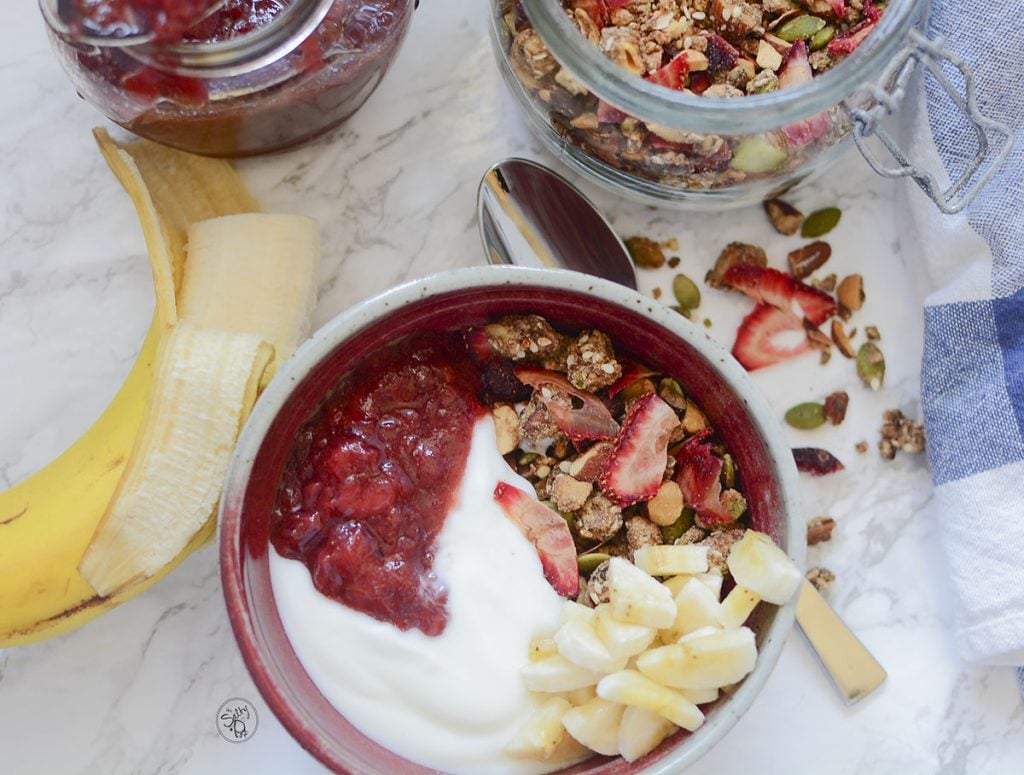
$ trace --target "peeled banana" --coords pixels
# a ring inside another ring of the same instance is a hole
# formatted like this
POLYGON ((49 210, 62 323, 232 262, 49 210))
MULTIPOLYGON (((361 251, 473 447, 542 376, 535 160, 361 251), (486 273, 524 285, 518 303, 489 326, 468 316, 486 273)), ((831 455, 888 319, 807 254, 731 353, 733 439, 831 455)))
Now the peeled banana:
MULTIPOLYGON (((149 250, 157 302, 156 316, 138 357, 122 387, 104 413, 78 441, 46 468, 0 495, 0 647, 32 643, 76 628, 146 589, 212 536, 216 522, 209 513, 196 531, 197 510, 188 524, 166 536, 158 560, 156 554, 132 554, 132 560, 113 574, 102 547, 112 550, 122 540, 146 535, 141 524, 128 529, 124 513, 132 510, 119 498, 132 491, 137 499, 156 483, 143 474, 153 465, 148 451, 164 446, 139 432, 150 419, 165 412, 153 390, 156 365, 172 350, 192 351, 183 344, 189 329, 181 330, 179 344, 170 339, 175 325, 208 328, 182 318, 182 289, 188 277, 190 227, 201 221, 257 211, 256 203, 227 162, 197 157, 143 140, 120 144, 98 129, 95 137, 105 158, 136 206, 149 250), (78 570, 80 561, 101 590, 94 589, 78 570), (85 555, 94 539, 97 547, 85 555)), ((281 343, 274 353, 275 363, 286 359, 300 334, 288 338, 276 321, 264 320, 264 328, 247 335, 234 329, 233 338, 251 355, 242 404, 234 421, 236 433, 255 394, 252 376, 264 373, 260 366, 271 354, 264 341, 281 343)), ((308 314, 313 289, 305 277, 293 278, 301 287, 293 307, 283 304, 269 313, 295 321, 308 314)), ((221 306, 239 312, 247 303, 234 295, 251 287, 243 269, 233 286, 224 288, 221 306)), ((281 261, 304 267, 315 260, 315 246, 307 238, 300 248, 281 255, 281 261)), ((205 359, 199 359, 199 367, 218 385, 205 359)), ((192 333, 196 338, 218 338, 216 332, 192 333)), ((169 450, 187 443, 178 437, 169 450)), ((282 280, 282 291, 291 286, 282 280)))

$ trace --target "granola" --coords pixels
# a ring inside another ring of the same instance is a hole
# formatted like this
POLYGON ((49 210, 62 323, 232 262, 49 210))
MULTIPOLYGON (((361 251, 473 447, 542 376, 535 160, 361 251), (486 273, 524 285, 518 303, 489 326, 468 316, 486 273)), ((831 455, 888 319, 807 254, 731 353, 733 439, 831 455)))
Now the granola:
MULTIPOLYGON (((565 12, 581 35, 624 70, 658 85, 708 99, 733 99, 798 86, 837 64, 856 49, 877 24, 884 10, 872 0, 560 0, 565 12)), ((703 134, 663 126, 630 116, 598 98, 587 86, 552 57, 515 1, 504 0, 504 16, 508 34, 508 59, 511 70, 558 133, 590 155, 618 169, 671 186, 694 189, 730 186, 752 177, 774 174, 782 166, 797 166, 818 148, 832 145, 848 133, 848 123, 837 108, 826 111, 772 133, 756 136, 703 134)))

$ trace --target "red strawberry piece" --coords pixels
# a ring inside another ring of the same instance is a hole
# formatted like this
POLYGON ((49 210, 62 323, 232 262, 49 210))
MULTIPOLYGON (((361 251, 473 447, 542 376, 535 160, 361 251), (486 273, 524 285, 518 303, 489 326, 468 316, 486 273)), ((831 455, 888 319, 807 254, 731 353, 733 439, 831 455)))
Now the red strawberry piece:
POLYGON ((744 318, 738 330, 732 354, 747 370, 751 371, 778 363, 806 352, 810 347, 802 323, 795 315, 768 304, 760 304, 744 318))
POLYGON ((680 90, 685 89, 689 70, 688 57, 682 52, 665 65, 647 76, 649 81, 671 89, 680 90))
POLYGON ((735 518, 721 503, 721 482, 722 460, 713 454, 711 445, 705 441, 711 435, 711 431, 705 430, 688 439, 676 453, 675 479, 683 494, 684 503, 695 511, 704 525, 722 524, 732 522, 735 518))
POLYGON ((691 74, 689 89, 696 94, 701 94, 709 88, 711 84, 711 81, 709 73, 705 71, 702 71, 691 74))
POLYGON ((794 312, 793 305, 795 301, 802 313, 812 325, 817 326, 838 312, 837 303, 829 295, 818 289, 796 280, 790 275, 775 269, 750 265, 736 265, 728 270, 723 277, 723 283, 743 292, 759 303, 769 304, 787 312, 794 312))
POLYGON ((834 13, 838 19, 842 19, 845 13, 846 6, 845 4, 845 0, 829 0, 834 13))
POLYGON ((619 426, 605 405, 593 394, 576 388, 562 375, 554 372, 528 367, 522 367, 515 370, 515 376, 522 382, 536 389, 540 398, 559 427, 574 443, 594 439, 609 439, 615 437, 619 430, 619 426), (544 387, 565 393, 579 400, 581 407, 568 407, 544 396, 544 387))
POLYGON ((844 470, 844 465, 827 450, 815 448, 794 448, 793 453, 797 468, 799 471, 817 476, 822 476, 844 470))
POLYGON ((522 534, 534 545, 541 563, 545 578, 559 595, 573 599, 579 592, 579 576, 576 551, 569 525, 561 515, 541 503, 534 497, 508 484, 499 483, 494 491, 494 497, 505 513, 516 525, 522 534))
POLYGON ((713 33, 708 36, 706 55, 708 60, 708 71, 713 72, 728 71, 732 69, 743 55, 738 49, 718 34, 713 33))
POLYGON ((599 123, 619 124, 629 115, 613 106, 603 100, 599 100, 598 105, 597 116, 599 123))
POLYGON ((621 360, 623 367, 622 376, 613 384, 608 389, 608 394, 609 398, 613 398, 621 391, 638 380, 653 376, 659 373, 652 371, 632 361, 621 360))
POLYGON ((680 423, 675 411, 656 394, 648 393, 635 400, 630 407, 611 454, 598 481, 604 495, 622 508, 655 496, 661 486, 668 458, 667 451, 670 434, 680 423))
POLYGON ((806 43, 802 40, 797 40, 791 47, 785 56, 778 72, 779 88, 786 88, 796 86, 811 81, 813 77, 813 72, 808 60, 808 51, 806 43))
POLYGON ((208 92, 204 81, 195 78, 180 76, 164 72, 151 67, 144 67, 123 78, 122 85, 127 94, 148 101, 154 101, 161 97, 171 99, 181 104, 190 105, 201 105, 208 99, 208 92))
MULTIPOLYGON (((836 58, 847 56, 855 51, 877 24, 877 19, 867 18, 847 33, 839 36, 830 41, 827 48, 829 55, 836 58)), ((879 10, 878 16, 882 15, 879 10)))

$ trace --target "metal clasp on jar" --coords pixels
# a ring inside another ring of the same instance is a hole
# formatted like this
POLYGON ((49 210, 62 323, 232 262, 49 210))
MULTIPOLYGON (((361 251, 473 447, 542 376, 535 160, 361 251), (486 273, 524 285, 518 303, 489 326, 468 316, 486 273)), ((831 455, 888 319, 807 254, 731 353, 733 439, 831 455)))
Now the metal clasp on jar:
POLYGON ((931 39, 916 30, 911 30, 909 45, 886 71, 879 84, 870 88, 869 92, 874 99, 870 107, 849 109, 854 124, 853 135, 858 148, 875 172, 887 178, 911 177, 944 214, 959 213, 975 198, 1007 158, 1012 148, 1013 134, 1008 127, 981 114, 976 103, 976 93, 973 75, 965 62, 947 49, 943 38, 931 39), (974 131, 978 146, 977 154, 957 180, 944 190, 935 175, 915 165, 890 134, 881 125, 882 119, 896 111, 904 95, 908 83, 919 66, 925 68, 965 116, 974 131), (887 166, 868 145, 867 139, 872 136, 878 139, 896 162, 896 166, 887 166), (963 95, 940 67, 943 61, 950 63, 962 74, 965 86, 963 95))

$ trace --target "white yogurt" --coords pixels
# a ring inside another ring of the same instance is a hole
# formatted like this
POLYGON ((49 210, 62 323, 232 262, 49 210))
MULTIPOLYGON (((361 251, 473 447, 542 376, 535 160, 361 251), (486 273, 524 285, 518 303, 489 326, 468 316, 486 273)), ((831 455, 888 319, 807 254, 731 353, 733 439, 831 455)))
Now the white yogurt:
POLYGON ((513 472, 498 453, 493 422, 485 417, 476 424, 466 468, 453 510, 449 513, 439 536, 434 568, 448 588, 448 623, 442 635, 430 638, 416 629, 404 632, 325 597, 315 589, 305 565, 270 552, 271 583, 284 628, 303 667, 328 701, 360 731, 389 749, 419 764, 455 773, 543 773, 561 766, 509 757, 502 750, 541 700, 525 691, 519 669, 527 662, 528 645, 532 637, 555 631, 563 602, 544 578, 536 551, 492 498, 495 485, 502 480, 532 494, 532 486, 513 472))

